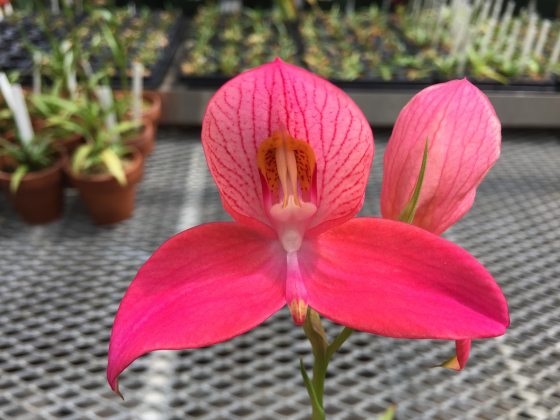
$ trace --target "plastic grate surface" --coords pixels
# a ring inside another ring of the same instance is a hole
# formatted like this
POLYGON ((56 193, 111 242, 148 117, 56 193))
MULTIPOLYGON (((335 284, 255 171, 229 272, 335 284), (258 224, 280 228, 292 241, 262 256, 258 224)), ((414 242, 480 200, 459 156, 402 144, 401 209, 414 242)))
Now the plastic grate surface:
MULTIPOLYGON (((68 192, 65 218, 46 227, 28 227, 18 221, 2 196, 0 202, 0 419, 173 419, 196 418, 221 419, 305 419, 308 415, 307 396, 297 367, 300 355, 310 364, 309 345, 285 309, 256 329, 230 341, 209 348, 175 352, 157 352, 136 361, 122 376, 121 386, 126 402, 113 395, 105 381, 106 354, 112 321, 121 297, 136 271, 158 245, 174 233, 199 223, 228 219, 221 206, 215 187, 208 173, 197 133, 161 129, 156 152, 149 160, 145 177, 140 189, 135 217, 115 227, 98 228, 91 224, 75 192, 68 192)), ((429 367, 450 357, 455 347, 451 342, 396 340, 360 333, 354 334, 332 361, 326 391, 327 414, 334 419, 370 419, 396 401, 398 419, 560 419, 560 135, 551 131, 505 132, 502 157, 479 190, 475 206, 465 218, 445 235, 478 256, 495 276, 509 300, 512 324, 505 337, 475 342, 467 369, 460 373, 429 367)), ((378 214, 383 151, 388 131, 376 134, 376 159, 362 215, 378 214)), ((331 334, 338 329, 328 326, 331 334)))

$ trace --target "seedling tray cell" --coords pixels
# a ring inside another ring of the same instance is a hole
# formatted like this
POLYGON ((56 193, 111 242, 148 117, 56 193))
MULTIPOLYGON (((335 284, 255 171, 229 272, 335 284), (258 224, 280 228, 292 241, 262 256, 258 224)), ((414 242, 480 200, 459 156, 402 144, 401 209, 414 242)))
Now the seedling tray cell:
POLYGON ((218 87, 233 76, 245 70, 279 57, 288 62, 301 66, 301 49, 296 38, 297 24, 283 20, 276 11, 266 10, 247 10, 232 14, 220 14, 216 7, 206 7, 193 19, 188 22, 188 26, 183 59, 179 71, 179 79, 193 88, 218 87), (214 28, 221 28, 217 32, 214 28))
MULTIPOLYGON (((140 60, 145 66, 144 84, 148 88, 158 88, 166 74, 175 53, 181 42, 184 26, 181 14, 176 15, 171 12, 152 12, 147 15, 130 15, 127 10, 123 9, 116 12, 120 20, 118 37, 127 36, 131 39, 131 53, 131 61, 140 60), (161 42, 149 44, 152 36, 159 36, 161 42), (150 60, 141 60, 145 56, 150 56, 150 60)), ((50 44, 47 34, 41 30, 37 23, 38 15, 21 17, 15 16, 0 22, 0 71, 8 72, 15 71, 20 72, 20 83, 27 84, 31 83, 32 65, 32 58, 28 46, 39 49, 48 54, 51 50, 50 44)), ((60 16, 49 18, 49 27, 54 28, 53 39, 62 40, 69 33, 67 28, 79 26, 81 30, 79 36, 84 49, 88 49, 92 38, 98 33, 98 28, 94 23, 90 14, 68 18, 60 16)), ((106 46, 89 60, 94 70, 113 61, 110 50, 106 46)), ((111 81, 113 87, 120 87, 120 78, 114 76, 111 81)))

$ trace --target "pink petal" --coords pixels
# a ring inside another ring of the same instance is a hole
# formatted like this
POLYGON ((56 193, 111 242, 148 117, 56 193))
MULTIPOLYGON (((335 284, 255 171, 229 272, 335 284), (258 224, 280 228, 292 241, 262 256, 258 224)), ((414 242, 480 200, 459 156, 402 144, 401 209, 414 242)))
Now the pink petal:
POLYGON ((477 187, 499 156, 501 144, 501 125, 489 100, 481 91, 465 79, 435 85, 420 91, 402 110, 394 127, 384 158, 384 174, 381 198, 382 216, 396 220, 410 198, 420 170, 425 142, 429 139, 429 148, 426 172, 415 217, 414 224, 439 235, 462 217, 471 207, 475 197, 477 187))
POLYGON ((507 304, 499 287, 488 272, 473 256, 451 242, 411 225, 384 219, 361 218, 354 219, 305 242, 299 260, 310 306, 331 320, 355 329, 386 336, 407 338, 462 339, 490 337, 502 335, 509 324, 507 304))
POLYGON ((442 367, 458 371, 462 370, 465 368, 470 352, 472 340, 468 339, 463 340, 456 340, 456 354, 445 362, 439 366, 442 367))
POLYGON ((202 139, 209 167, 218 186, 225 209, 238 221, 248 223, 255 219, 264 223, 269 223, 263 208, 263 193, 256 158, 258 145, 276 130, 286 129, 292 137, 308 141, 314 150, 317 162, 316 179, 318 209, 312 227, 327 222, 336 223, 356 215, 363 203, 364 193, 373 156, 373 135, 365 117, 353 101, 337 87, 307 71, 278 60, 243 73, 225 84, 214 96, 209 103, 203 120, 202 139))
POLYGON ((107 379, 112 388, 118 392, 117 377, 134 360, 145 353, 160 349, 181 349, 202 347, 221 342, 241 334, 260 324, 285 304, 286 255, 276 240, 271 240, 249 229, 234 223, 215 223, 199 226, 176 235, 161 246, 142 267, 129 287, 121 303, 114 324, 110 343, 107 379))

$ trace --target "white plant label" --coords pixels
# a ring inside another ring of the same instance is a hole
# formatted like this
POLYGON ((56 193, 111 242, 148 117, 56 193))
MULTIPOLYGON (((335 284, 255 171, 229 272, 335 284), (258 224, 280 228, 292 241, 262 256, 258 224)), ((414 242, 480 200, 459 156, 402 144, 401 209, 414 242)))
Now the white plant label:
POLYGON ((16 123, 20 138, 23 143, 28 144, 32 141, 34 134, 25 100, 21 86, 18 84, 14 84, 12 87, 13 98, 15 107, 13 110, 16 123))
POLYGON ((132 98, 132 112, 133 120, 138 122, 141 120, 142 110, 143 78, 144 66, 140 63, 137 62, 133 63, 132 98))
POLYGON ((32 81, 33 93, 37 95, 41 93, 42 86, 41 85, 41 73, 40 69, 41 61, 41 55, 39 52, 35 52, 33 56, 33 72, 32 81))
POLYGON ((50 2, 51 8, 51 12, 54 14, 59 14, 60 12, 60 8, 58 0, 51 0, 50 2))
POLYGON ((15 103, 14 103, 12 87, 5 73, 1 72, 0 73, 0 89, 5 100, 8 106, 12 111, 14 114, 15 103))
MULTIPOLYGON (((105 126, 108 131, 114 131, 117 124, 117 121, 115 113, 113 109, 113 98, 111 89, 107 86, 101 86, 96 89, 96 95, 98 99, 102 109, 107 112, 105 119, 105 126)), ((111 141, 115 142, 120 138, 116 132, 111 138, 111 141)))

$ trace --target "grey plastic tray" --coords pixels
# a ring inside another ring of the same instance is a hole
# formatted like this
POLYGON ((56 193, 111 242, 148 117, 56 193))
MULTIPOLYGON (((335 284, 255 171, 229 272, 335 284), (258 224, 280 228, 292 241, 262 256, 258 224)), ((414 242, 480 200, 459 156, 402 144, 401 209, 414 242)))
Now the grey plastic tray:
MULTIPOLYGON (((199 223, 227 219, 207 170, 197 133, 160 129, 156 153, 149 159, 134 218, 113 228, 94 228, 74 193, 69 191, 65 218, 46 227, 29 227, 19 222, 4 198, 0 197, 0 419, 241 419, 305 419, 308 415, 307 397, 298 369, 298 357, 310 362, 308 344, 299 328, 294 326, 286 309, 252 332, 222 344, 199 350, 154 353, 137 361, 122 375, 121 388, 127 400, 123 401, 113 395, 105 381, 106 352, 113 318, 123 293, 140 265, 160 243, 176 232, 199 223)), ((512 326, 503 338, 475 342, 467 369, 460 373, 429 367, 451 356, 454 346, 449 342, 397 340, 360 333, 353 335, 334 359, 327 382, 326 402, 329 419, 372 419, 392 402, 398 403, 397 419, 560 419, 560 139, 559 133, 540 131, 508 131, 504 133, 503 156, 480 189, 473 210, 445 235, 479 257, 496 277, 510 302, 512 326)), ((383 151, 388 132, 376 132, 376 157, 363 215, 377 215, 383 151)))

